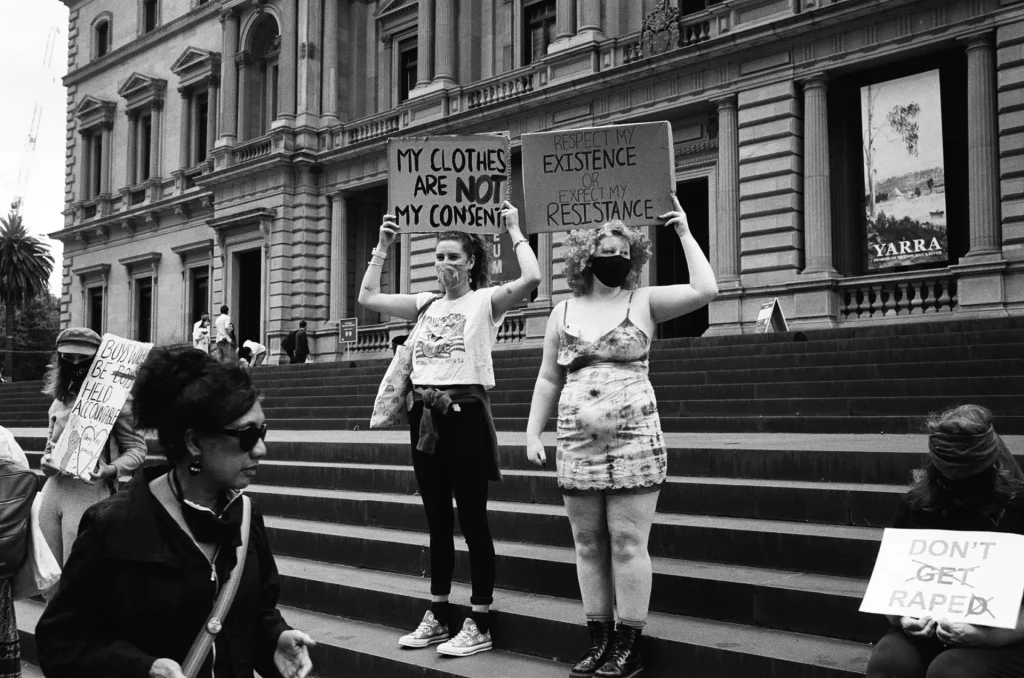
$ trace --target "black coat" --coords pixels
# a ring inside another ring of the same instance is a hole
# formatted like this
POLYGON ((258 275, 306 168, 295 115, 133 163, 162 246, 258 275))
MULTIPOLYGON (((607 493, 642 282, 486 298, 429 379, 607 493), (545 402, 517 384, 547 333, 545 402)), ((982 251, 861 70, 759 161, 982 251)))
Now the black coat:
MULTIPOLYGON (((126 490, 90 508, 82 519, 79 534, 63 572, 59 591, 37 624, 36 639, 40 664, 47 678, 147 678, 153 662, 166 657, 181 664, 213 607, 216 592, 209 561, 151 493, 148 482, 167 469, 152 468, 138 474, 126 490)), ((236 598, 215 644, 216 678, 252 678, 254 669, 264 678, 280 678, 272 660, 280 634, 290 628, 277 610, 278 574, 262 517, 254 505, 245 569, 236 598)), ((213 651, 198 676, 210 678, 213 651)))

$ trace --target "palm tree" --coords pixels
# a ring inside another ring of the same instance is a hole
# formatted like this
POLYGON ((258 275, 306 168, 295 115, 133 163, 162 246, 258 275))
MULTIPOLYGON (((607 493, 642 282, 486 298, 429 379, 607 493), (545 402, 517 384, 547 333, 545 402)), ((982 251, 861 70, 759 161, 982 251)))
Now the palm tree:
POLYGON ((5 372, 9 377, 13 375, 13 335, 16 309, 46 290, 54 265, 54 261, 48 247, 39 239, 31 235, 23 224, 21 215, 12 211, 6 219, 0 217, 0 298, 6 307, 6 349, 5 372))

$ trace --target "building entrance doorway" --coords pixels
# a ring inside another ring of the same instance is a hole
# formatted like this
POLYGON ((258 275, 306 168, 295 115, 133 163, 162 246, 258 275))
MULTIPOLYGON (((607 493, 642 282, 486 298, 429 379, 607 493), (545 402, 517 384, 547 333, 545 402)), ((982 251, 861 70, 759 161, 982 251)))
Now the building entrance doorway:
MULTIPOLYGON (((659 285, 679 284, 689 282, 689 276, 684 253, 674 229, 659 225, 655 230, 653 239, 655 271, 654 284, 659 285)), ((705 255, 709 257, 709 182, 707 176, 677 183, 677 196, 687 216, 690 229, 705 255)), ((709 326, 708 308, 706 306, 685 316, 659 324, 656 338, 665 339, 702 336, 709 326)))
POLYGON ((264 292, 262 288, 262 250, 257 248, 236 253, 234 257, 234 281, 235 287, 233 297, 236 301, 236 308, 231 309, 235 328, 236 337, 239 347, 245 340, 252 340, 263 345, 261 327, 264 292))

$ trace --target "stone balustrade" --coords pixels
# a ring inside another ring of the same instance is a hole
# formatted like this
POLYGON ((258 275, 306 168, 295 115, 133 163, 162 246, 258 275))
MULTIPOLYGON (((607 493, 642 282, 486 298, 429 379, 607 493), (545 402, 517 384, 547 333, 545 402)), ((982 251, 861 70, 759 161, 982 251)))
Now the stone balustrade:
POLYGON ((520 313, 508 313, 497 333, 497 344, 522 343, 526 338, 526 319, 524 314, 520 313))
POLYGON ((952 312, 958 306, 957 279, 946 269, 930 271, 890 274, 840 280, 837 286, 839 297, 839 321, 861 321, 913 316, 933 315, 952 312))
POLYGON ((348 129, 348 144, 354 144, 393 135, 399 131, 399 115, 389 111, 384 114, 378 114, 367 120, 357 122, 355 126, 348 129))
POLYGON ((386 323, 374 325, 368 325, 359 327, 356 345, 352 349, 352 354, 363 354, 378 353, 390 349, 391 345, 390 336, 390 325, 386 323))
POLYGON ((520 72, 510 77, 506 75, 488 82, 479 83, 467 92, 467 105, 469 109, 474 109, 503 102, 508 100, 534 91, 535 72, 532 68, 529 72, 524 73, 520 72))

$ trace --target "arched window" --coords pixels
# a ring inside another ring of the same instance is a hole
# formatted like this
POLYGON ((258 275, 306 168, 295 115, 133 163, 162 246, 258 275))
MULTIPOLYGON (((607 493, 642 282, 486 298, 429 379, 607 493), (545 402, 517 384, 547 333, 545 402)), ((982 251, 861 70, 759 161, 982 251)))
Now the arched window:
POLYGON ((112 32, 111 19, 109 13, 104 13, 95 19, 92 26, 92 56, 94 59, 103 57, 110 51, 111 47, 112 32))
POLYGON ((271 123, 277 116, 278 106, 279 59, 281 38, 278 24, 274 17, 268 14, 260 18, 250 31, 247 48, 240 57, 240 108, 243 112, 243 133, 245 139, 251 139, 262 135, 269 131, 271 123))

